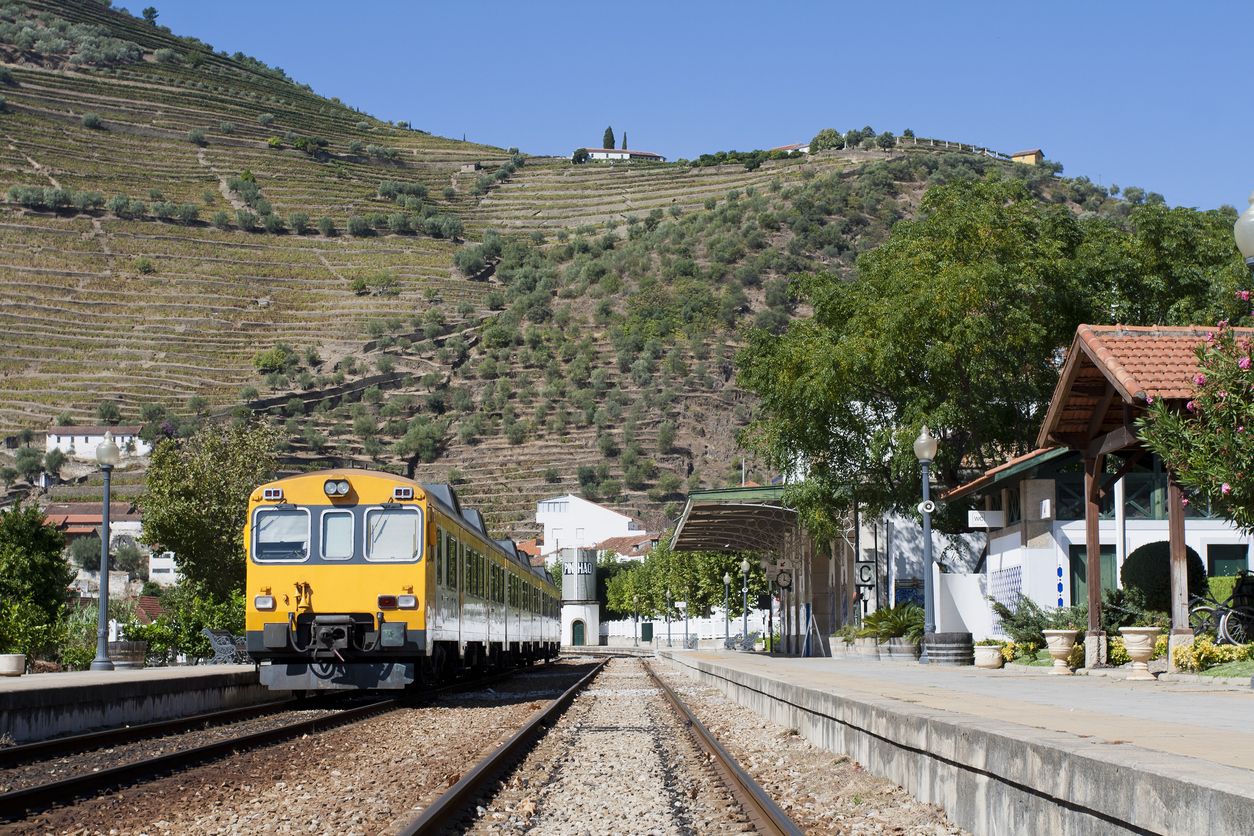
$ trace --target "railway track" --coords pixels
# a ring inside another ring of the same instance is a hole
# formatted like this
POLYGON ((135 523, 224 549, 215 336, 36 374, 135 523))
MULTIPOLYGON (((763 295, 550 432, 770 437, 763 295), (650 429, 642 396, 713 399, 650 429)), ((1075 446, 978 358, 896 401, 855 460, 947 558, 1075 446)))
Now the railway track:
MULTIPOLYGON (((567 691, 534 714, 525 727, 481 761, 459 781, 418 815, 392 828, 387 832, 409 836, 478 829, 475 820, 486 812, 481 803, 501 778, 525 756, 527 749, 538 744, 580 693, 592 683, 612 660, 606 659, 567 691)), ((729 821, 769 834, 798 834, 803 833, 746 772, 692 713, 674 691, 661 681, 643 659, 632 663, 642 665, 655 693, 660 692, 678 724, 687 729, 703 757, 708 760, 743 817, 729 817, 729 821)), ((601 723, 590 713, 579 720, 578 725, 593 732, 622 735, 626 739, 634 732, 646 731, 627 724, 601 723)), ((620 829, 633 813, 625 807, 610 814, 622 817, 615 823, 620 829)), ((507 802, 505 806, 529 807, 529 815, 536 814, 536 804, 529 800, 520 806, 507 802)), ((541 811, 555 819, 563 813, 559 810, 541 811)), ((551 774, 529 784, 546 783, 555 776, 551 774)), ((684 803, 667 798, 667 804, 679 807, 684 803)), ((695 800, 697 791, 689 789, 686 793, 695 800)), ((658 811, 665 816, 672 815, 672 810, 658 811)), ((647 730, 656 736, 658 727, 647 730)), ((582 814, 571 811, 571 819, 582 814)), ((630 694, 643 689, 627 689, 630 694)), ((519 830, 531 824, 528 820, 519 830)))
MULTIPOLYGON (((176 747, 174 751, 152 754, 112 766, 33 783, 0 793, 0 821, 16 820, 38 810, 99 795, 119 787, 141 783, 231 755, 359 721, 414 703, 412 698, 372 698, 363 704, 341 709, 331 697, 320 697, 308 700, 283 700, 256 706, 36 742, 0 750, 0 770, 10 770, 54 758, 146 742, 162 745, 165 736, 197 732, 209 726, 220 727, 286 712, 299 712, 303 717, 266 728, 228 735, 208 742, 176 747), (311 711, 325 712, 311 718, 306 715, 311 711)), ((505 673, 452 683, 423 693, 424 701, 453 692, 489 687, 514 674, 505 673)), ((0 771, 0 787, 5 777, 0 771)))

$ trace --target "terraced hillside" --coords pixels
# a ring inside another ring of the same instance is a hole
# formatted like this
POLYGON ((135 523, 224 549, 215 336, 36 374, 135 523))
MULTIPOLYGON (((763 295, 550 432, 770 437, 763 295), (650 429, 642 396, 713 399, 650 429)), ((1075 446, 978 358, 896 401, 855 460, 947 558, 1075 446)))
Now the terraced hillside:
POLYGON ((919 150, 833 152, 760 166, 582 165, 437 137, 380 121, 316 94, 247 56, 227 56, 96 2, 0 2, 0 211, 0 432, 94 418, 104 400, 156 432, 184 431, 210 415, 265 413, 286 427, 288 467, 317 467, 330 461, 408 471, 429 479, 453 478, 499 529, 526 532, 538 497, 574 489, 661 524, 687 486, 727 484, 741 472, 735 436, 753 407, 734 384, 734 354, 747 324, 779 329, 796 312, 784 277, 817 267, 848 271, 856 254, 882 240, 893 222, 910 214, 927 182, 1012 167, 992 159, 919 150))

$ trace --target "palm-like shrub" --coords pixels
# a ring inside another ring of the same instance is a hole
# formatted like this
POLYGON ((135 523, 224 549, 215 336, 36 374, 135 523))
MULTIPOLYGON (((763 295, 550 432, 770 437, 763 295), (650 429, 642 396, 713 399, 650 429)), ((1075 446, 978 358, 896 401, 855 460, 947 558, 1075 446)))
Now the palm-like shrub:
POLYGON ((891 638, 905 638, 911 641, 919 641, 923 638, 924 622, 924 609, 916 604, 904 604, 896 607, 879 609, 863 618, 863 625, 859 632, 862 637, 874 637, 881 642, 891 638))

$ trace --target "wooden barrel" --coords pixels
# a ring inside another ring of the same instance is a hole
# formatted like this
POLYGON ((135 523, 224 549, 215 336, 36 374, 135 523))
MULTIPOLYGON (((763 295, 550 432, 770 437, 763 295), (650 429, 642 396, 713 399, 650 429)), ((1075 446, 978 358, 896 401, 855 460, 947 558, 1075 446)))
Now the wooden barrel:
POLYGON ((974 665, 974 646, 972 633, 963 632, 939 632, 930 634, 925 637, 925 644, 929 664, 944 665, 974 665))
POLYGON ((125 669, 144 668, 147 646, 147 641, 116 641, 108 643, 108 653, 116 668, 125 669))

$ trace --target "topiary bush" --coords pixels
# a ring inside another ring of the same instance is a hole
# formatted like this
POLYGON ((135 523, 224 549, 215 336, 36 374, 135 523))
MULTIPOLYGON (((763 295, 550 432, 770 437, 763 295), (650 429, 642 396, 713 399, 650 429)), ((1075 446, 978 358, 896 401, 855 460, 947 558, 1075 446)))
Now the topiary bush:
MULTIPOLYGON (((1138 547, 1126 558, 1121 569, 1120 576, 1124 587, 1138 589, 1144 597, 1146 610, 1169 611, 1171 603, 1170 586, 1170 546, 1168 541, 1158 541, 1138 547)), ((1200 557, 1192 548, 1186 548, 1186 557, 1189 595, 1201 595, 1207 590, 1206 573, 1200 557)))

